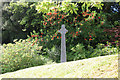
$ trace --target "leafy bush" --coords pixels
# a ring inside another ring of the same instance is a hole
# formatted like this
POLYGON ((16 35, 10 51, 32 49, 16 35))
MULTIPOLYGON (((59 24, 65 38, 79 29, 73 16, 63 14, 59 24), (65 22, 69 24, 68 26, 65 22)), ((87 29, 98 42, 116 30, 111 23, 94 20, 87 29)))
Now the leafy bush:
POLYGON ((2 74, 3 73, 14 71, 25 68, 30 67, 41 65, 48 63, 46 62, 50 62, 53 61, 49 59, 42 55, 38 55, 37 53, 39 53, 41 51, 42 47, 43 46, 38 46, 38 44, 30 44, 32 43, 27 41, 29 40, 18 40, 20 41, 15 41, 15 44, 10 44, 12 43, 7 44, 3 44, 3 51, 1 55, 0 61, 2 70, 2 74))
POLYGON ((119 39, 120 35, 119 36, 120 32, 120 26, 115 26, 117 27, 113 27, 109 29, 104 29, 104 31, 108 34, 106 35, 111 35, 112 36, 110 39, 106 40, 110 42, 114 45, 115 44, 118 46, 120 46, 120 37, 119 39))
POLYGON ((75 47, 71 48, 71 52, 66 55, 68 56, 67 59, 70 60, 77 60, 86 58, 85 54, 86 52, 85 47, 84 49, 84 45, 79 43, 79 45, 78 43, 75 47))
POLYGON ((90 58, 92 53, 94 52, 94 48, 92 46, 88 45, 86 49, 86 55, 85 53, 86 57, 86 58, 90 58))
POLYGON ((74 47, 71 48, 71 52, 70 50, 68 54, 67 52, 67 57, 68 61, 74 60, 78 60, 88 58, 100 56, 102 56, 114 54, 118 54, 119 50, 119 47, 114 47, 109 43, 108 42, 107 47, 105 44, 99 43, 98 43, 96 48, 91 47, 93 46, 88 45, 86 49, 84 45, 79 43, 80 44, 78 44, 74 47))
POLYGON ((3 14, 2 16, 3 26, 1 27, 2 31, 2 37, 3 35, 2 42, 2 43, 6 43, 13 42, 14 39, 26 39, 28 34, 33 30, 39 31, 38 30, 42 27, 39 27, 43 24, 41 22, 42 18, 41 13, 37 13, 36 9, 34 8, 36 7, 35 4, 37 2, 20 2, 20 0, 16 2, 4 2, 3 5, 2 14, 3 14), (22 35, 23 34, 25 35, 22 35))
POLYGON ((54 46, 50 49, 46 48, 47 55, 54 61, 56 62, 60 62, 60 54, 61 52, 60 47, 54 46))
POLYGON ((112 44, 111 46, 109 42, 108 44, 110 45, 105 46, 106 45, 100 43, 98 44, 96 49, 94 49, 94 51, 91 55, 91 57, 93 57, 97 56, 95 57, 100 56, 109 55, 114 54, 118 54, 119 50, 119 48, 115 47, 113 47, 112 44))

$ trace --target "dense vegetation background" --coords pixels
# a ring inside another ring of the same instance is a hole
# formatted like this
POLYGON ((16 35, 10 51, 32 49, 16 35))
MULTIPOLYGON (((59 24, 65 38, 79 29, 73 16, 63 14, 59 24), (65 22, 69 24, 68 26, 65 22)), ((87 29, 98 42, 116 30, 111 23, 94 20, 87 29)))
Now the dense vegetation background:
POLYGON ((113 54, 118 53, 120 44, 120 15, 119 17, 120 11, 120 2, 22 2, 18 1, 18 2, 8 2, 3 3, 3 11, 2 19, 3 23, 2 30, 2 35, 3 53, 5 53, 1 59, 3 73, 20 69, 32 66, 42 65, 47 63, 51 61, 56 62, 60 62, 60 44, 61 36, 58 32, 58 31, 61 27, 62 24, 65 24, 65 26, 68 31, 66 34, 67 56, 67 61, 70 61, 83 59, 97 56, 101 56, 113 54), (24 66, 20 66, 23 65, 24 63, 24 66))
MULTIPOLYGON (((2 30, 3 38, 2 43, 6 43, 13 42, 13 40, 17 38, 18 39, 23 38, 23 39, 27 38, 27 35, 34 30, 37 32, 40 32, 40 30, 43 26, 43 15, 46 15, 43 12, 38 12, 36 8, 39 5, 38 2, 31 2, 21 3, 17 2, 12 3, 8 2, 7 4, 5 1, 3 8, 3 25, 2 30), (23 29, 26 29, 26 31, 23 31, 23 29)), ((81 21, 85 18, 82 13, 85 12, 85 9, 86 11, 88 6, 88 8, 90 14, 93 10, 96 15, 92 15, 96 18, 94 19, 99 19, 100 17, 105 20, 99 20, 105 22, 109 28, 111 27, 115 27, 119 26, 119 18, 120 20, 119 13, 119 3, 115 2, 107 2, 95 3, 91 3, 87 2, 87 3, 78 2, 75 3, 72 4, 76 4, 77 4, 77 9, 75 9, 72 13, 72 9, 70 12, 70 8, 75 8, 73 6, 73 5, 69 8, 69 7, 64 4, 61 5, 65 5, 67 7, 66 10, 69 10, 65 13, 71 13, 67 16, 66 20, 67 18, 71 18, 71 19, 79 15, 81 16, 77 20, 81 21), (74 12, 77 11, 77 14, 74 12), (99 18, 96 17, 100 16, 99 17, 99 18), (87 7, 83 7, 86 6, 87 6, 87 7)), ((44 6, 40 9, 43 11, 43 9, 45 5, 41 5, 44 6)), ((74 23, 73 26, 76 26, 74 23)), ((95 25, 97 26, 100 24, 95 25)), ((86 15, 88 18, 87 14, 86 15)), ((53 6, 55 6, 54 4, 53 6)), ((45 7, 47 8, 49 7, 45 7)), ((45 13, 47 13, 46 11, 45 13)), ((105 40, 105 37, 104 38, 105 40)))

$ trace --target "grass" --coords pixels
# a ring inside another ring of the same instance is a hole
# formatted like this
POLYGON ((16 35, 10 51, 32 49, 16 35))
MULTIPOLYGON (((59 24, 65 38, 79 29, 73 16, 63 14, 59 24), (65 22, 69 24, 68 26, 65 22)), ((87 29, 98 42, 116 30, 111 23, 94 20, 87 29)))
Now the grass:
POLYGON ((116 55, 111 55, 103 56, 92 58, 86 59, 75 61, 68 62, 62 63, 56 63, 49 65, 38 66, 24 69, 23 70, 19 70, 14 72, 11 72, 3 74, 0 75, 0 78, 118 78, 118 54, 114 54, 116 55))

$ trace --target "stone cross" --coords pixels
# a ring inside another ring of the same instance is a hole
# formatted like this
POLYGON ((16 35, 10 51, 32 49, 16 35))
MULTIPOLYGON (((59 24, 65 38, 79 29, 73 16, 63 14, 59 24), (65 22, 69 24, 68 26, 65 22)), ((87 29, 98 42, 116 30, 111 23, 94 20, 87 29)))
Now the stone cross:
POLYGON ((66 30, 64 23, 61 27, 61 28, 58 32, 62 33, 61 34, 61 63, 64 62, 66 62, 66 44, 65 35, 67 31, 68 33, 68 30, 66 30))

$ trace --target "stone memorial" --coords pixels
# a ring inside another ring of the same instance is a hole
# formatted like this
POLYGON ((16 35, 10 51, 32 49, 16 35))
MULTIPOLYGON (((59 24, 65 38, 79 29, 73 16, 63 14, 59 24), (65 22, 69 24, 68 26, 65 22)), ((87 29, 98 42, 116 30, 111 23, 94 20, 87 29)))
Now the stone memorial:
POLYGON ((61 29, 57 32, 61 33, 61 63, 64 62, 66 62, 66 43, 65 34, 69 31, 67 30, 66 29, 64 23, 61 27, 61 29))

